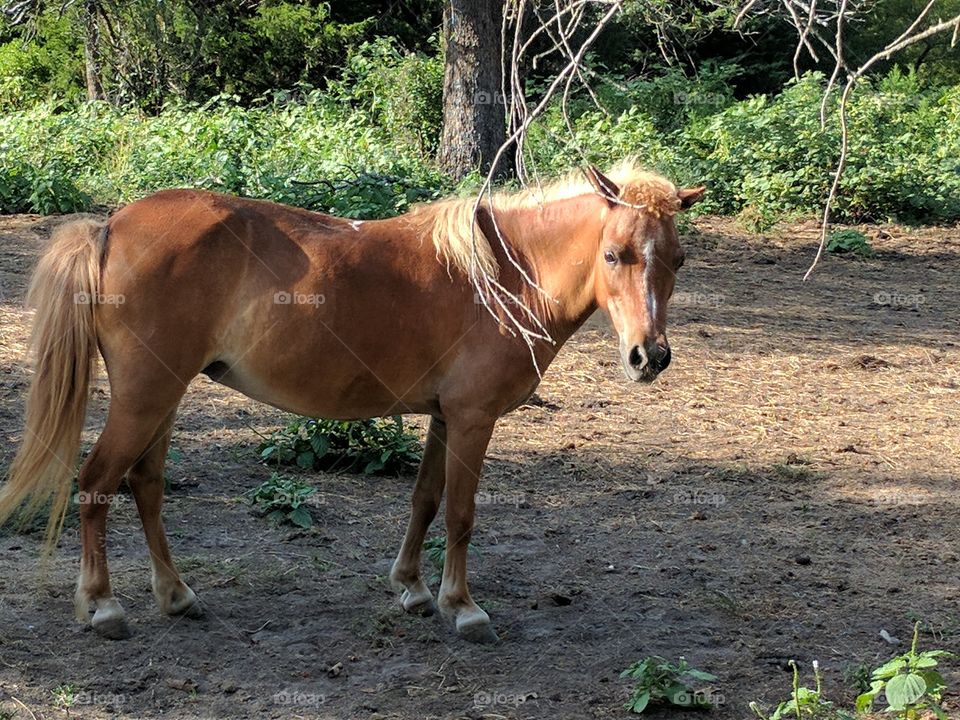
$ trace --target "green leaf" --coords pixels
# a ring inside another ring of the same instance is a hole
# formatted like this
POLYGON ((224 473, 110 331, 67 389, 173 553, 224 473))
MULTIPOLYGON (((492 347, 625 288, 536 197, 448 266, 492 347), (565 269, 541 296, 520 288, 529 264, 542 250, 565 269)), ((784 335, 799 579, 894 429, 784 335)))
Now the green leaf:
POLYGON ((648 705, 650 700, 650 695, 649 691, 643 691, 633 698, 632 706, 630 708, 631 711, 638 714, 643 712, 648 705))
POLYGON ((716 676, 710 673, 691 668, 686 671, 686 674, 695 679, 698 680, 710 682, 716 680, 716 676))
POLYGON ((310 438, 310 444, 317 458, 321 458, 326 455, 329 449, 330 445, 329 441, 326 436, 319 434, 313 434, 310 438))
POLYGON ((857 698, 855 706, 858 713, 862 713, 866 712, 871 708, 877 693, 872 691, 871 691, 860 694, 857 698))
POLYGON ((315 454, 309 450, 300 453, 297 455, 296 462, 297 466, 303 469, 312 469, 314 464, 315 454))
POLYGON ((895 710, 902 710, 921 699, 926 691, 926 683, 920 675, 911 673, 907 674, 899 674, 890 679, 885 688, 885 693, 888 704, 895 710))
POLYGON ((926 692, 929 694, 934 694, 946 688, 945 680, 939 672, 935 671, 927 671, 918 674, 924 679, 926 686, 926 692))
POLYGON ((907 662, 905 657, 899 656, 892 659, 883 665, 873 671, 872 676, 873 679, 885 680, 890 678, 897 674, 902 669, 906 667, 907 662))
POLYGON ((306 507, 300 506, 288 513, 286 518, 293 524, 302 528, 309 528, 312 524, 312 518, 306 507))

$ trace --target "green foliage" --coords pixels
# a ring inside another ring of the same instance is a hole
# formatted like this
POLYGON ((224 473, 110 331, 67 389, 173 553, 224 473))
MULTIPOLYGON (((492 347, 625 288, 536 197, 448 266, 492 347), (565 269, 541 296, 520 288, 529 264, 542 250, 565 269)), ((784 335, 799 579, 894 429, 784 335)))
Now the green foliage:
MULTIPOLYGON (((578 146, 588 149, 594 161, 608 164, 628 155, 638 155, 647 165, 684 184, 706 182, 710 191, 694 212, 744 213, 745 225, 762 230, 783 214, 818 213, 827 194, 840 150, 836 92, 832 97, 825 127, 821 127, 820 108, 825 80, 821 74, 808 74, 773 97, 759 96, 728 104, 723 94, 717 94, 713 79, 691 80, 685 85, 688 96, 716 99, 716 112, 705 112, 704 104, 695 104, 680 118, 664 109, 662 100, 678 79, 665 74, 662 89, 652 93, 647 84, 636 98, 625 92, 622 102, 629 106, 619 114, 608 115, 581 105, 573 120, 578 146)), ((949 222, 960 217, 960 86, 938 87, 923 84, 916 75, 895 70, 877 82, 864 81, 853 95, 849 108, 851 146, 847 166, 837 197, 834 219, 856 221, 895 219, 904 222, 949 222)), ((559 171, 577 162, 576 148, 566 141, 566 127, 558 108, 552 110, 544 127, 530 133, 533 156, 549 171, 559 171)))
POLYGON ((219 96, 200 106, 172 105, 154 117, 132 110, 121 110, 100 102, 67 110, 49 102, 0 116, 0 212, 62 212, 84 208, 91 201, 109 206, 131 201, 160 189, 171 187, 197 187, 268 199, 350 217, 369 218, 392 216, 405 211, 412 202, 431 197, 447 187, 438 172, 390 141, 384 130, 367 122, 361 114, 347 112, 342 103, 315 91, 298 103, 279 102, 245 110, 234 97, 219 96), (35 188, 47 181, 57 202, 47 201, 42 208, 31 199, 35 188))
POLYGON ((886 712, 901 720, 914 720, 923 716, 925 711, 931 712, 940 720, 947 720, 947 714, 939 704, 946 686, 944 679, 937 669, 940 658, 954 657, 951 653, 941 650, 917 652, 918 637, 920 623, 916 622, 914 629, 913 640, 909 652, 893 658, 872 672, 870 688, 856 699, 857 712, 871 711, 874 702, 880 694, 884 694, 887 704, 886 712))
MULTIPOLYGON (((238 96, 220 95, 203 104, 170 104, 154 116, 101 103, 73 107, 48 101, 0 116, 0 212, 68 212, 96 204, 117 205, 166 187, 200 187, 282 202, 353 218, 388 217, 406 211, 412 203, 456 190, 432 162, 440 125, 441 66, 438 58, 402 53, 393 43, 383 41, 365 45, 350 56, 345 80, 330 87, 245 108, 238 96)), ((672 71, 657 79, 598 85, 598 95, 616 111, 607 115, 580 98, 571 107, 576 143, 570 143, 558 103, 529 134, 530 158, 541 175, 560 174, 580 164, 579 145, 601 166, 633 155, 682 184, 707 183, 710 192, 693 211, 738 214, 745 227, 762 233, 784 215, 820 213, 839 151, 835 93, 823 128, 819 110, 825 78, 811 73, 778 94, 733 102, 728 85, 737 69, 707 67, 693 80, 672 71)), ((835 220, 855 222, 894 219, 903 222, 949 222, 960 218, 960 86, 937 88, 922 83, 917 74, 894 70, 882 79, 863 82, 850 103, 851 148, 835 207, 835 220)))
POLYGON ((798 720, 805 718, 828 720, 853 720, 853 716, 841 710, 836 709, 833 703, 825 699, 822 692, 822 679, 817 661, 813 663, 815 682, 815 688, 802 687, 799 683, 799 671, 795 662, 791 660, 790 665, 793 671, 793 685, 790 699, 779 704, 772 714, 768 716, 762 712, 756 702, 751 702, 749 706, 760 720, 786 720, 790 717, 794 717, 798 720))
POLYGON ((826 247, 827 251, 834 253, 841 254, 849 253, 865 257, 872 255, 873 251, 866 236, 861 231, 853 229, 843 229, 834 231, 829 234, 826 247))
POLYGON ((386 38, 379 38, 374 42, 364 44, 350 56, 341 80, 333 84, 333 91, 351 105, 363 110, 373 123, 383 128, 395 142, 424 157, 430 156, 437 149, 442 123, 443 65, 439 54, 429 55, 401 52, 396 43, 386 38))
POLYGON ((388 419, 349 421, 322 420, 307 418, 297 418, 262 442, 257 450, 262 461, 270 464, 293 465, 306 470, 361 472, 368 474, 398 475, 413 470, 420 459, 420 444, 417 437, 404 428, 402 418, 398 416, 388 419))
MULTIPOLYGON (((93 26, 102 87, 111 101, 156 112, 169 102, 185 101, 200 102, 221 93, 235 94, 248 103, 262 97, 301 92, 303 88, 323 87, 338 76, 347 57, 376 33, 392 37, 399 45, 416 50, 430 46, 426 39, 438 27, 441 4, 436 0, 415 0, 388 7, 364 0, 255 0, 247 2, 213 3, 203 0, 97 0, 93 26)), ((0 16, 0 111, 49 98, 72 99, 85 96, 83 54, 87 25, 83 3, 48 3, 39 16, 30 13, 23 24, 11 28, 0 16)))
POLYGON ((288 524, 303 528, 311 527, 313 521, 307 505, 309 498, 316 492, 315 488, 301 481, 275 472, 265 481, 245 494, 247 501, 257 509, 259 513, 275 524, 288 524))
POLYGON ((818 664, 814 662, 815 688, 800 687, 798 667, 794 661, 790 662, 793 672, 793 687, 790 699, 780 703, 770 716, 762 711, 757 702, 751 702, 749 706, 760 720, 785 720, 789 718, 819 720, 852 720, 873 713, 873 703, 883 694, 887 703, 884 712, 899 720, 918 720, 931 714, 940 720, 946 720, 948 716, 940 705, 943 694, 947 688, 944 679, 937 669, 940 659, 954 656, 943 650, 917 651, 920 622, 916 622, 914 629, 913 641, 909 652, 893 658, 871 672, 858 668, 852 673, 862 693, 857 697, 855 711, 840 708, 824 697, 818 664))
POLYGON ((58 708, 66 710, 74 706, 78 692, 77 688, 73 685, 69 684, 63 684, 58 686, 51 691, 52 698, 54 705, 58 708))
POLYGON ((72 24, 72 15, 50 8, 37 19, 31 37, 8 36, 4 31, 0 19, 0 113, 52 98, 75 100, 83 96, 83 79, 82 46, 72 24))
POLYGON ((635 663, 621 673, 621 677, 630 677, 638 681, 629 700, 624 707, 635 713, 641 713, 649 706, 657 704, 696 709, 708 709, 713 706, 712 698, 714 694, 702 688, 702 683, 716 680, 715 676, 692 667, 682 656, 676 665, 659 656, 651 656, 635 663))

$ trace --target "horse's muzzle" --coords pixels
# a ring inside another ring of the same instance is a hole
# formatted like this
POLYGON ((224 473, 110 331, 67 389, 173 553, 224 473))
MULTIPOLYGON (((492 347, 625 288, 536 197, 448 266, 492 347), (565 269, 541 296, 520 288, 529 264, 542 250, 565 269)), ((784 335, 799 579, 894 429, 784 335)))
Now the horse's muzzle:
POLYGON ((648 341, 645 348, 636 345, 625 352, 621 348, 621 355, 626 376, 630 381, 650 383, 670 364, 672 356, 669 345, 648 341))

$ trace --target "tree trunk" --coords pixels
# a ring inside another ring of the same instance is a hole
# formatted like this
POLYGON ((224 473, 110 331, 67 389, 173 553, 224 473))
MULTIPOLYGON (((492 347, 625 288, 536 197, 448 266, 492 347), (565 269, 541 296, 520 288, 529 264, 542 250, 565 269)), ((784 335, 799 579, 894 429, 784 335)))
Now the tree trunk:
MULTIPOLYGON (((443 28, 445 66, 443 96, 443 123, 438 161, 441 169, 457 181, 476 168, 485 174, 490 170, 493 159, 506 138, 505 106, 502 91, 502 75, 501 40, 503 0, 450 0, 444 11, 443 28)), ((512 153, 506 152, 498 164, 498 176, 510 173, 512 153)))
POLYGON ((96 17, 97 8, 94 0, 86 0, 83 11, 84 33, 84 54, 87 97, 89 101, 101 100, 105 99, 100 76, 101 69, 99 41, 99 30, 96 17))

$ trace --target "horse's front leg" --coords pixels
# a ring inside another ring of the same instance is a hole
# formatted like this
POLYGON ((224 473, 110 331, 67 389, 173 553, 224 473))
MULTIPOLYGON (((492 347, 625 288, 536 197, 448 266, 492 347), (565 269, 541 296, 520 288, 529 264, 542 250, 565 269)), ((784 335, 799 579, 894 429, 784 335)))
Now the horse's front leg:
POLYGON ((467 581, 467 557, 469 543, 474 523, 476 490, 484 457, 493 429, 495 420, 480 416, 475 418, 448 418, 446 472, 447 497, 446 512, 446 554, 438 601, 441 613, 454 620, 458 634, 471 642, 492 643, 499 639, 492 627, 487 613, 478 606, 470 596, 467 581))
POLYGON ((430 616, 437 610, 432 595, 421 575, 421 564, 422 548, 427 531, 439 508, 445 485, 446 427, 444 422, 435 418, 430 422, 422 461, 413 495, 410 519, 400 551, 391 571, 390 578, 395 586, 402 590, 401 603, 407 612, 430 616))

